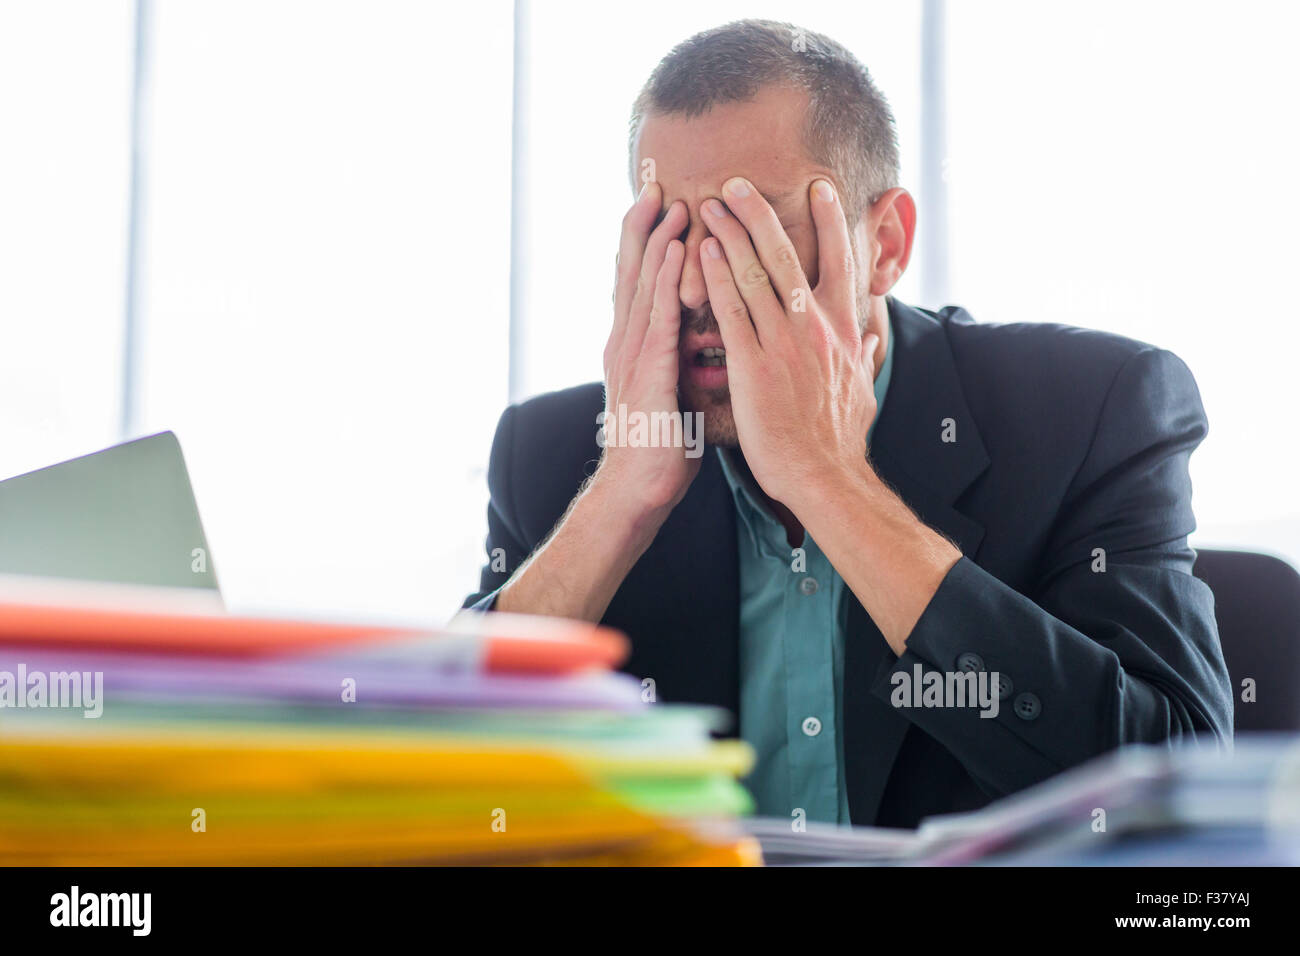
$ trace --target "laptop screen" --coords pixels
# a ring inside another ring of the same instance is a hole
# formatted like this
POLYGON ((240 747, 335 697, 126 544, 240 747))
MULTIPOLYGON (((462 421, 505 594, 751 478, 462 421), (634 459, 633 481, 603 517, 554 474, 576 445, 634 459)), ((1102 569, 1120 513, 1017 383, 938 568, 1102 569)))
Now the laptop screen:
POLYGON ((218 589, 215 571, 180 447, 174 433, 162 432, 0 482, 0 574, 30 575, 159 586, 218 589))

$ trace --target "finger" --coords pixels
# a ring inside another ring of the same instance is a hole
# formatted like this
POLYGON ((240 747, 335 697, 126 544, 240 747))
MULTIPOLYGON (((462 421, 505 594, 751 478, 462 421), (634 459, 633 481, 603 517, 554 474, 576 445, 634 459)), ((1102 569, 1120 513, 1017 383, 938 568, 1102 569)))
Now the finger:
POLYGON ((747 231, 718 199, 707 199, 701 206, 703 218, 707 227, 720 242, 734 280, 733 284, 748 311, 760 340, 765 341, 776 334, 780 326, 788 323, 786 310, 753 246, 747 231))
POLYGON ((818 301, 824 303, 834 317, 849 316, 853 319, 852 331, 856 334, 857 326, 855 310, 854 279, 855 266, 847 223, 837 192, 826 179, 818 179, 810 186, 810 205, 816 230, 818 246, 818 286, 813 292, 818 301))
POLYGON ((647 331, 641 351, 641 361, 662 362, 671 366, 672 384, 676 383, 681 312, 679 285, 685 257, 685 245, 675 237, 666 246, 663 262, 656 277, 653 298, 647 331))
POLYGON ((635 292, 629 309, 626 330, 621 351, 624 356, 633 358, 640 352, 649 323, 654 297, 657 277, 663 264, 666 251, 670 242, 684 231, 689 219, 685 203, 676 200, 670 207, 663 219, 650 235, 647 241, 635 292))
POLYGON ((710 308, 718 324, 728 356, 737 357, 751 355, 761 349, 762 338, 751 319, 750 313, 736 284, 732 269, 727 260, 724 248, 716 237, 709 236, 702 244, 700 260, 708 294, 710 308))
POLYGON ((797 252, 771 206, 752 184, 739 176, 724 183, 722 197, 730 211, 746 231, 761 263, 769 276, 773 287, 784 304, 791 303, 794 290, 800 287, 809 293, 809 284, 798 258, 797 252))
POLYGON ((619 249, 616 260, 616 277, 614 293, 614 321, 609 343, 610 350, 617 351, 625 333, 629 309, 636 290, 637 279, 640 274, 647 239, 659 214, 662 200, 660 187, 656 181, 644 184, 636 200, 623 217, 619 249))
POLYGON ((874 333, 868 332, 863 335, 862 343, 863 355, 863 361, 866 366, 869 376, 874 384, 876 377, 875 356, 881 339, 874 333))

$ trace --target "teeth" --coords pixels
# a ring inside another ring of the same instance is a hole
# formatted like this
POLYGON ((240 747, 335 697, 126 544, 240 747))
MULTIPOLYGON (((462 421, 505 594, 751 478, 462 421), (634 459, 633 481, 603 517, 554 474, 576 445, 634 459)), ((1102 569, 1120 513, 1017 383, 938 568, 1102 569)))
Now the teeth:
POLYGON ((710 347, 700 350, 697 354, 696 359, 698 365, 704 367, 719 366, 726 367, 725 349, 720 347, 710 347))

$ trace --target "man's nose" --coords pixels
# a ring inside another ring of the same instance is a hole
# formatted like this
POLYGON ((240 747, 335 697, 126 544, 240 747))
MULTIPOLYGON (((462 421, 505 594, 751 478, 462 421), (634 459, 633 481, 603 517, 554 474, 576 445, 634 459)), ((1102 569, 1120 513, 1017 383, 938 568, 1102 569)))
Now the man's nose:
POLYGON ((697 215, 693 215, 685 239, 685 257, 679 288, 680 301, 684 309, 693 310, 701 309, 708 301, 708 293, 704 278, 700 259, 702 242, 709 234, 703 223, 697 215))

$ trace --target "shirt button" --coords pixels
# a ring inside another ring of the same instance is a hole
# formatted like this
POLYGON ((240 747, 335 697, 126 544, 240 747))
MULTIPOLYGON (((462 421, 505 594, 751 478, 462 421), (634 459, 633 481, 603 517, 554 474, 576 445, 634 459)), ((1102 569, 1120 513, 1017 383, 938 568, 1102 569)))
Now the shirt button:
POLYGON ((805 735, 809 737, 814 737, 818 735, 822 728, 821 721, 815 717, 811 716, 804 719, 802 726, 802 730, 805 735))
POLYGON ((799 586, 800 590, 804 595, 809 596, 813 595, 818 591, 819 587, 818 583, 814 577, 804 577, 800 582, 799 586))
POLYGON ((1024 720, 1029 721, 1035 720, 1041 712, 1041 703, 1038 697, 1031 693, 1025 692, 1017 696, 1013 703, 1013 709, 1017 716, 1024 720))

